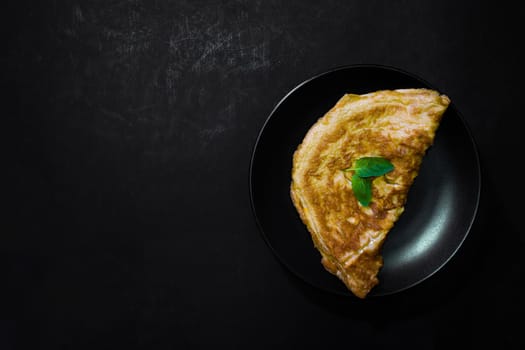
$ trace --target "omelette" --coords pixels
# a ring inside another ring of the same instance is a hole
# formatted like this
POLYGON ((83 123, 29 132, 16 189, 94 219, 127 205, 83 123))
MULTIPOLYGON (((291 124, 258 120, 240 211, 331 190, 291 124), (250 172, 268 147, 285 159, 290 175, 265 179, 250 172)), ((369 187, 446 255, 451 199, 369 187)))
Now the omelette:
POLYGON ((337 276, 353 294, 360 298, 365 298, 372 288, 379 283, 377 275, 383 264, 381 248, 388 233, 403 212, 410 188, 419 171, 420 165, 427 150, 432 144, 441 119, 450 102, 448 97, 430 89, 401 89, 377 91, 361 95, 346 94, 323 116, 312 126, 293 155, 292 179, 290 191, 293 203, 310 234, 314 245, 321 254, 321 263, 327 271, 337 276), (382 175, 369 178, 371 189, 371 200, 365 205, 359 201, 352 187, 357 185, 352 168, 356 161, 368 157, 380 157, 393 165, 393 169, 382 175))

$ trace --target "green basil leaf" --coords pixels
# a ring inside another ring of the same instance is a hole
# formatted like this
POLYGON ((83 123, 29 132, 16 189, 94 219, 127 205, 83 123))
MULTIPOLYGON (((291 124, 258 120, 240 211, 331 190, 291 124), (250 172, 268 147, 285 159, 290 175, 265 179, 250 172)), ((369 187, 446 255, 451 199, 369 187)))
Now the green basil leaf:
POLYGON ((393 164, 388 160, 384 158, 380 157, 364 157, 357 160, 354 165, 353 170, 355 170, 356 174, 362 177, 380 176, 385 174, 393 170, 394 168, 393 164))
POLYGON ((371 200, 372 196, 371 184, 372 180, 371 178, 362 178, 357 174, 352 175, 352 187, 354 194, 360 203, 364 206, 368 206, 371 200))

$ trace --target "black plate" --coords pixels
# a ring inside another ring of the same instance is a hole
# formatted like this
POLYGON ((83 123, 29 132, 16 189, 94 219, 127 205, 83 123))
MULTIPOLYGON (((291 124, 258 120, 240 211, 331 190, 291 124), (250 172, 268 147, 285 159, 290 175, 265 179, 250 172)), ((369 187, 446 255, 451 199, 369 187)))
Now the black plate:
MULTIPOLYGON (((383 89, 415 88, 424 87, 438 90, 420 78, 395 68, 375 65, 358 65, 338 68, 311 78, 295 88, 282 99, 269 116, 260 133, 252 154, 250 174, 250 186, 252 206, 257 221, 264 238, 279 260, 290 270, 305 281, 321 289, 343 295, 351 295, 342 282, 325 270, 320 263, 320 254, 314 247, 309 233, 297 214, 289 195, 293 152, 301 142, 309 128, 345 93, 361 94, 383 89)), ((426 154, 419 174, 410 190, 405 211, 388 235, 382 250, 384 265, 379 274, 379 284, 370 292, 370 296, 386 295, 400 291, 415 285, 429 277, 446 264, 459 248, 467 235, 476 215, 480 192, 480 171, 479 158, 474 141, 457 109, 452 102, 444 115, 433 145, 426 154)))

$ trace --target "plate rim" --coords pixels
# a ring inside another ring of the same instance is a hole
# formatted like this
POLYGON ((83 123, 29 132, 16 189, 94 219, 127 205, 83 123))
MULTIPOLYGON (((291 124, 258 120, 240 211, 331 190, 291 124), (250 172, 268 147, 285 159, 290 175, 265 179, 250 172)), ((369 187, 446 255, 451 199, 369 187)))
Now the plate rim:
MULTIPOLYGON (((406 75, 437 91, 441 91, 432 84, 418 75, 400 68, 390 65, 372 63, 367 65, 361 63, 336 66, 316 74, 302 81, 291 89, 276 103, 274 107, 268 115, 260 128, 256 139, 252 147, 249 168, 249 190, 251 209, 254 218, 260 235, 279 262, 302 281, 318 290, 328 293, 348 297, 356 297, 349 291, 341 292, 321 287, 304 278, 288 263, 286 259, 283 259, 269 241, 269 239, 263 228, 255 207, 253 188, 253 168, 259 143, 264 132, 269 123, 276 112, 285 101, 294 93, 305 85, 312 81, 327 75, 332 74, 338 71, 360 68, 371 68, 396 72, 406 75)), ((447 258, 442 261, 432 272, 405 287, 390 291, 379 293, 371 293, 370 297, 377 297, 391 295, 404 291, 422 283, 436 274, 455 256, 464 243, 472 228, 478 214, 481 197, 482 178, 481 163, 478 147, 469 126, 466 122, 462 114, 456 106, 453 100, 448 107, 451 107, 457 115, 469 138, 474 152, 476 163, 476 171, 478 183, 476 191, 476 199, 474 209, 467 228, 464 233, 459 243, 447 258)))

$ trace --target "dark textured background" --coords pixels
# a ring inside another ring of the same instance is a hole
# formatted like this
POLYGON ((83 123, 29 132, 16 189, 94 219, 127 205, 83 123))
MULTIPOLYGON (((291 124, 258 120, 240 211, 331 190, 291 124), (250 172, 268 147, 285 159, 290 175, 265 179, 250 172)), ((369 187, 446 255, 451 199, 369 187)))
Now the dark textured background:
POLYGON ((523 157, 523 59, 523 12, 502 2, 415 1, 85 1, 8 2, 3 8, 2 107, 4 150, 3 171, 7 176, 2 196, 7 207, 0 234, 1 309, 0 349, 114 349, 118 346, 148 349, 207 348, 214 344, 237 348, 332 346, 378 348, 383 346, 419 349, 449 348, 458 343, 467 348, 519 348, 525 344, 519 319, 524 315, 525 236, 517 225, 523 215, 521 173, 515 166, 523 157), (248 167, 253 144, 264 121, 277 102, 298 83, 331 67, 356 63, 374 63, 392 65, 418 74, 449 95, 468 123, 478 144, 483 168, 483 192, 478 219, 461 250, 443 270, 422 284, 396 295, 359 301, 326 295, 305 285, 281 267, 259 235, 250 207, 248 188, 248 167))

